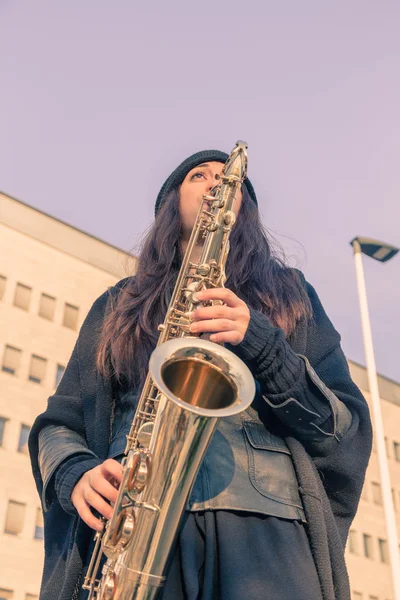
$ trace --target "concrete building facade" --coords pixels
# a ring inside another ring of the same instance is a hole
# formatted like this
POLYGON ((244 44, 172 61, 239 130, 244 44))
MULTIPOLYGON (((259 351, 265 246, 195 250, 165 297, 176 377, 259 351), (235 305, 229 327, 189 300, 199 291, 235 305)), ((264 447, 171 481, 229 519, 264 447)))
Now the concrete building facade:
POLYGON ((38 598, 43 560, 43 532, 39 498, 33 481, 26 443, 29 430, 36 416, 45 409, 48 397, 53 394, 71 353, 80 327, 94 300, 124 276, 132 265, 124 252, 5 195, 0 193, 0 452, 0 598, 19 600, 31 600, 38 598))
MULTIPOLYGON (((26 443, 30 428, 36 416, 45 409, 48 397, 53 394, 71 353, 80 327, 94 300, 120 279, 134 272, 134 261, 123 251, 8 196, 0 193, 0 503, 0 600, 33 600, 38 598, 43 560, 43 526, 39 498, 33 481, 26 443)), ((355 600, 392 600, 389 560, 376 453, 371 458, 364 489, 358 512, 351 529, 346 555, 351 581, 352 594, 355 600)), ((400 518, 400 384, 380 377, 380 389, 396 515, 400 518)), ((349 361, 353 378, 369 402, 365 368, 349 361)))

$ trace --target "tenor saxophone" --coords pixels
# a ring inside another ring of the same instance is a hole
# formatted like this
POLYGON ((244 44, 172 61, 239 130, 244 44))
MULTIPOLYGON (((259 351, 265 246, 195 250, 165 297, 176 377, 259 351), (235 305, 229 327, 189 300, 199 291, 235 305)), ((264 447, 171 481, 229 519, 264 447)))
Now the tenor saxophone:
POLYGON ((218 184, 203 198, 163 324, 159 326, 160 334, 158 343, 150 358, 149 370, 129 433, 122 463, 123 475, 112 517, 95 537, 96 542, 83 588, 89 590, 89 600, 155 600, 161 596, 179 527, 199 468, 219 419, 237 414, 250 406, 255 394, 254 380, 248 368, 238 357, 223 346, 195 336, 190 331, 190 314, 198 305, 196 292, 208 288, 222 287, 226 280, 225 267, 229 249, 229 237, 235 221, 234 202, 247 173, 247 143, 237 142, 225 164, 218 184), (200 262, 194 262, 192 257, 194 246, 202 242, 200 262), (101 575, 97 576, 102 562, 101 575))

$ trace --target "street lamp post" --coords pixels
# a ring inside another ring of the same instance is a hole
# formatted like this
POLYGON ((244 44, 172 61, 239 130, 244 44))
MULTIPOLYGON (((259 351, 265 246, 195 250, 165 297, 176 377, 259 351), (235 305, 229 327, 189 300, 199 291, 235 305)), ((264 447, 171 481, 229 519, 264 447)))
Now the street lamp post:
POLYGON ((381 481, 383 502, 387 533, 394 595, 394 600, 400 600, 400 561, 399 546, 393 500, 391 490, 390 475, 385 446, 384 432, 378 384, 372 339, 362 258, 363 253, 381 262, 385 262, 393 257, 399 249, 388 244, 364 237, 356 237, 351 242, 354 252, 360 307, 364 344, 368 378, 372 409, 374 430, 381 481))

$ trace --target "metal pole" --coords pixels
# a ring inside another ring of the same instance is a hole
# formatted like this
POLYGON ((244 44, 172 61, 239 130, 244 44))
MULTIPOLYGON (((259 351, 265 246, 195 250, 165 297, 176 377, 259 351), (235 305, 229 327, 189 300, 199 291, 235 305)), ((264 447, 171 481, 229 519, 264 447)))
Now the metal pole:
POLYGON ((364 274, 363 269, 361 248, 359 243, 356 239, 353 244, 362 326, 368 378, 372 409, 374 429, 381 482, 384 513, 385 517, 393 586, 394 600, 400 600, 400 560, 399 545, 393 501, 391 490, 390 475, 385 446, 384 432, 378 384, 371 331, 364 274))

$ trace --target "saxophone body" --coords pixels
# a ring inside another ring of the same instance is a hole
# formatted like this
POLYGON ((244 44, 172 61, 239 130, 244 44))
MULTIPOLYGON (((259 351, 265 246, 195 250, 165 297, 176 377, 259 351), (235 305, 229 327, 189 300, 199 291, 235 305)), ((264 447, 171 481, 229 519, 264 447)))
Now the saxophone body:
POLYGON ((204 194, 163 325, 159 326, 160 334, 157 346, 150 357, 149 371, 127 439, 123 463, 123 476, 112 517, 101 532, 96 533, 96 544, 83 588, 89 590, 89 600, 156 600, 161 596, 179 527, 199 468, 219 419, 237 414, 250 406, 255 394, 254 380, 248 368, 237 356, 222 346, 196 336, 190 332, 190 314, 199 304, 195 294, 202 289, 223 286, 225 282, 225 266, 229 249, 229 238, 235 219, 233 208, 236 196, 246 176, 247 164, 246 144, 238 141, 223 169, 220 181, 208 196, 204 194), (197 243, 202 243, 201 260, 193 263, 193 249, 197 243), (107 558, 97 579, 104 554, 107 558))

